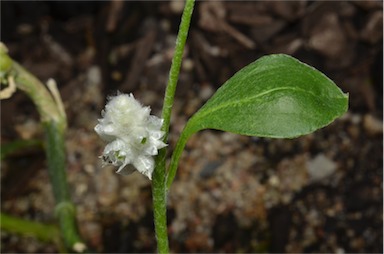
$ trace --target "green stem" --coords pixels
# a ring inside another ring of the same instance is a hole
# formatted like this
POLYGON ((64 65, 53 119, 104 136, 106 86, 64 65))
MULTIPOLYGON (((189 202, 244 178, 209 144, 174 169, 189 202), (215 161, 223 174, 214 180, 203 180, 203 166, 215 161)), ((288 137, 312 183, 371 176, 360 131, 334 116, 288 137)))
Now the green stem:
POLYGON ((60 125, 60 128, 65 129, 66 127, 66 121, 65 116, 62 116, 53 98, 49 92, 46 88, 36 77, 31 74, 24 68, 13 60, 12 67, 9 72, 9 76, 14 76, 17 87, 28 95, 34 103, 40 115, 42 122, 54 121, 60 125))
POLYGON ((169 253, 169 248, 167 228, 166 209, 166 195, 165 176, 166 172, 165 167, 165 162, 166 150, 162 148, 156 158, 155 170, 153 174, 152 186, 153 204, 153 208, 155 229, 157 244, 157 249, 159 253, 169 253))
POLYGON ((45 130, 46 148, 46 154, 47 158, 48 170, 50 177, 53 188, 54 197, 57 203, 64 202, 69 202, 70 199, 66 181, 62 181, 66 178, 65 164, 64 135, 64 130, 57 125, 53 120, 49 122, 44 122, 43 125, 45 130))
POLYGON ((55 212, 58 219, 59 223, 66 246, 70 249, 79 252, 85 251, 85 245, 83 244, 77 231, 75 208, 71 201, 68 186, 66 180, 67 179, 66 172, 66 159, 65 154, 64 131, 56 122, 53 121, 44 123, 47 145, 46 154, 47 156, 48 170, 53 189, 56 205, 55 212))
POLYGON ((186 144, 189 138, 193 133, 188 131, 187 132, 187 128, 184 128, 178 140, 172 155, 171 161, 169 165, 168 172, 166 180, 166 184, 167 190, 169 189, 175 177, 177 171, 178 163, 183 151, 186 144))
POLYGON ((195 0, 186 0, 186 2, 183 13, 176 42, 174 54, 170 71, 168 82, 165 93, 162 115, 162 118, 164 121, 162 129, 166 134, 163 139, 166 143, 168 137, 172 107, 173 105, 176 88, 180 70, 184 48, 188 33, 195 0))
MULTIPOLYGON (((169 78, 165 93, 162 115, 163 123, 162 129, 165 133, 163 140, 167 143, 170 123, 171 112, 174 100, 175 93, 180 70, 184 48, 189 29, 192 14, 194 5, 194 0, 187 0, 184 9, 180 25, 176 43, 175 50, 170 71, 169 78)), ((166 219, 166 196, 167 192, 166 181, 166 167, 165 163, 166 153, 166 149, 161 149, 156 159, 156 166, 153 174, 152 187, 154 219, 157 242, 158 253, 169 253, 169 248, 166 219)))

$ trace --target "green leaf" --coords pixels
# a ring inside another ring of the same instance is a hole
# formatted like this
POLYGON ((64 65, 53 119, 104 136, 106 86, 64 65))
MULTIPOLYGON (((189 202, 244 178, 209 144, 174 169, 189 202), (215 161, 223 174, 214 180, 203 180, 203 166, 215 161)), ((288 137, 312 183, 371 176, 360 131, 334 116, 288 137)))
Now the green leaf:
POLYGON ((60 233, 58 227, 54 225, 44 224, 32 221, 22 219, 7 215, 3 213, 0 213, 1 225, 1 229, 9 232, 16 233, 28 236, 33 236, 43 241, 48 242, 54 242, 58 243, 60 240, 60 233))
POLYGON ((290 56, 280 54, 263 57, 245 67, 228 80, 200 110, 191 118, 186 127, 186 131, 193 133, 203 129, 215 129, 250 136, 277 138, 291 138, 310 133, 329 124, 336 118, 345 113, 348 107, 348 96, 337 87, 334 82, 320 72, 290 56))
POLYGON ((174 150, 169 168, 167 179, 167 187, 169 188, 175 176, 178 162, 184 147, 189 137, 197 131, 205 129, 215 129, 244 135, 274 138, 291 138, 310 133, 329 124, 335 119, 345 113, 348 108, 348 95, 343 93, 334 83, 322 73, 290 56, 281 54, 276 54, 263 57, 245 67, 228 80, 198 112, 189 120, 180 137, 174 150))
POLYGON ((14 141, 5 144, 1 144, 0 149, 0 159, 3 160, 8 156, 11 154, 24 149, 31 148, 35 148, 35 147, 39 148, 43 148, 43 144, 42 141, 33 139, 29 140, 20 140, 22 139, 14 141))

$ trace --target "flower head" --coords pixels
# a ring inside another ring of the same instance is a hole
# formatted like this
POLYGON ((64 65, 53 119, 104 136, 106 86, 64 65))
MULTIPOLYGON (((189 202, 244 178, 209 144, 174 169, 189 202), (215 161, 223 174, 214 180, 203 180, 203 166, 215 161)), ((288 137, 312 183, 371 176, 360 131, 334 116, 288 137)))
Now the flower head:
POLYGON ((154 160, 153 156, 158 154, 158 150, 166 146, 161 139, 165 133, 160 130, 164 120, 150 114, 150 107, 144 107, 136 100, 132 94, 120 94, 110 99, 102 113, 102 117, 94 129, 102 139, 108 143, 105 148, 102 157, 104 164, 111 164, 119 167, 116 173, 124 174, 128 174, 133 172, 135 168, 150 179, 154 169, 154 160))

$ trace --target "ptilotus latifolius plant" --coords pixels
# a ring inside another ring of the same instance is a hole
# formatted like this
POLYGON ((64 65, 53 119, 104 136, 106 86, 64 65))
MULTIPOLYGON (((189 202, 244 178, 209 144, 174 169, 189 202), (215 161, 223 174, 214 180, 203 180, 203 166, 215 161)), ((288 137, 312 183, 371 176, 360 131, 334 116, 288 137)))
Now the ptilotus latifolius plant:
MULTIPOLYGON (((100 157, 104 165, 109 164, 116 166, 119 173, 125 177, 136 170, 145 175, 152 183, 154 221, 158 253, 169 253, 166 217, 166 208, 167 194, 176 174, 180 157, 188 140, 194 133, 207 129, 213 129, 251 136, 274 138, 293 138, 313 132, 329 124, 348 110, 348 95, 342 92, 333 81, 317 70, 288 55, 278 54, 264 56, 240 70, 220 87, 212 97, 189 119, 180 135, 172 154, 170 164, 166 166, 166 156, 171 113, 185 44, 187 37, 195 0, 186 0, 178 34, 168 81, 165 91, 162 115, 158 117, 150 114, 150 108, 137 101, 132 94, 119 94, 109 97, 95 130, 106 143, 105 147, 100 157)), ((53 82, 49 82, 49 90, 33 76, 9 57, 4 49, 0 47, 0 72, 1 84, 5 87, 0 95, 5 98, 9 98, 16 88, 25 91, 34 102, 40 114, 46 134, 46 152, 48 160, 48 168, 56 201, 56 213, 61 234, 67 250, 80 252, 86 249, 77 232, 75 216, 75 207, 70 201, 65 172, 65 160, 64 137, 66 126, 66 119, 59 94, 53 82)), ((59 231, 55 227, 23 221, 1 214, 2 228, 18 233, 31 232, 42 239, 55 239, 59 231), (45 232, 51 232, 51 237, 45 232)))
POLYGON ((170 163, 166 169, 165 159, 171 112, 182 59, 182 55, 188 32, 194 4, 194 0, 187 0, 184 9, 178 35, 164 100, 161 118, 150 115, 150 107, 145 107, 135 100, 132 94, 119 94, 115 97, 110 98, 95 130, 104 140, 108 142, 101 157, 104 164, 111 164, 119 167, 117 173, 130 173, 137 170, 152 180, 153 203, 155 230, 159 253, 169 253, 166 219, 166 201, 167 193, 175 177, 180 157, 189 138, 196 132, 206 129, 213 129, 251 136, 274 138, 293 138, 310 133, 329 124, 346 112, 348 108, 348 95, 343 93, 334 82, 313 67, 309 66, 290 56, 282 54, 276 54, 264 56, 240 70, 220 87, 216 92, 187 122, 181 134, 173 151, 170 163))

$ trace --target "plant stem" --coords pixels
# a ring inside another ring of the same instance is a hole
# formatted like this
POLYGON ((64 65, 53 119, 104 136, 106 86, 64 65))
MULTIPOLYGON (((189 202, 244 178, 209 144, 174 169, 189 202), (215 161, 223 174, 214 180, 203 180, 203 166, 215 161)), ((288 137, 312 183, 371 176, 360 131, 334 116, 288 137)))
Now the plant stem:
POLYGON ((79 252, 85 251, 85 246, 80 239, 80 237, 77 232, 75 208, 70 199, 69 191, 66 179, 66 171, 64 135, 64 129, 60 128, 60 126, 53 121, 44 123, 45 132, 47 144, 46 152, 47 158, 49 176, 53 187, 54 196, 56 201, 55 213, 58 219, 59 223, 66 246, 70 249, 79 252))
POLYGON ((59 222, 61 233, 67 248, 72 251, 80 252, 84 251, 86 247, 80 238, 77 231, 76 222, 75 210, 74 206, 71 202, 67 183, 66 170, 66 162, 64 138, 66 127, 66 118, 65 113, 61 111, 58 103, 62 102, 55 101, 51 94, 41 82, 16 62, 10 59, 6 52, 2 51, 1 56, 9 60, 6 64, 2 64, 0 72, 3 76, 7 75, 14 78, 17 88, 23 91, 29 96, 36 106, 41 118, 45 131, 45 149, 47 157, 48 171, 53 190, 54 197, 56 202, 55 213, 59 222))
POLYGON ((176 88, 180 70, 184 48, 188 33, 195 0, 186 0, 186 2, 183 13, 180 25, 173 57, 168 82, 165 93, 162 115, 162 119, 164 119, 162 130, 166 133, 163 140, 167 141, 169 130, 171 114, 176 88))
POLYGON ((157 251, 160 253, 169 253, 169 248, 167 228, 166 211, 166 197, 165 174, 165 162, 166 150, 162 148, 156 158, 156 162, 155 169, 153 175, 152 185, 153 205, 154 221, 155 227, 155 231, 157 243, 157 251))
MULTIPOLYGON (((184 9, 180 25, 178 34, 168 82, 165 93, 162 114, 162 118, 164 121, 162 129, 165 133, 163 140, 167 144, 170 122, 171 112, 174 100, 175 93, 180 70, 184 48, 189 29, 192 14, 194 5, 194 0, 187 0, 184 9)), ((152 186, 153 204, 155 229, 157 242, 157 248, 159 253, 169 253, 169 248, 166 219, 166 196, 167 192, 166 181, 166 167, 165 163, 166 153, 166 149, 161 149, 156 158, 156 163, 155 170, 153 174, 152 186)))
POLYGON ((184 128, 177 142, 174 150, 172 154, 171 161, 169 165, 168 172, 166 180, 166 186, 167 190, 169 189, 173 181, 177 171, 178 164, 180 157, 189 138, 193 133, 192 132, 188 132, 186 127, 184 128))
POLYGON ((39 80, 20 65, 17 62, 13 61, 12 67, 9 72, 9 76, 14 76, 17 87, 28 95, 35 105, 40 115, 42 122, 54 121, 60 125, 60 128, 65 129, 66 127, 66 121, 65 116, 61 115, 57 106, 51 95, 44 85, 39 80))

